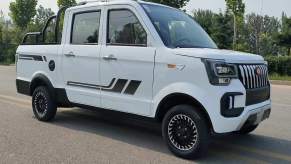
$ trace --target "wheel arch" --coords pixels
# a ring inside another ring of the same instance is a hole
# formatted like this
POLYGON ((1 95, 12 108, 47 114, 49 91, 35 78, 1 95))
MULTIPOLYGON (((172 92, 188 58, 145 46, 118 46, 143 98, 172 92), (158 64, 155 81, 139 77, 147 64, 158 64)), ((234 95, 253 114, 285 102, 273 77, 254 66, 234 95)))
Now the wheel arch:
POLYGON ((48 87, 49 90, 52 95, 54 95, 54 88, 51 82, 48 77, 44 75, 39 73, 40 74, 36 74, 33 78, 30 85, 30 95, 32 96, 33 93, 35 89, 39 86, 44 86, 48 87))
POLYGON ((209 115, 206 109, 205 108, 198 100, 191 96, 187 94, 183 93, 178 93, 178 92, 176 93, 172 93, 166 96, 162 99, 158 105, 156 112, 155 117, 157 121, 161 122, 164 117, 169 110, 173 107, 177 105, 184 104, 190 105, 198 108, 197 112, 199 112, 203 115, 207 122, 208 126, 211 130, 212 132, 213 128, 212 123, 209 115))

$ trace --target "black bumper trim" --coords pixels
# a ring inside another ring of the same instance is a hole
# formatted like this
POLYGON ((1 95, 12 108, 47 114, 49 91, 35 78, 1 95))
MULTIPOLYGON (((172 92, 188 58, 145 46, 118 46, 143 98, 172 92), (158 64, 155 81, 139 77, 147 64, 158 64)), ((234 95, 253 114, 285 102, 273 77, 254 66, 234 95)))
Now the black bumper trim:
POLYGON ((235 96, 239 96, 244 94, 243 93, 237 92, 228 92, 223 95, 220 102, 221 106, 220 107, 221 115, 227 118, 239 117, 243 112, 244 111, 244 107, 234 107, 235 97, 235 96), (229 97, 233 98, 231 103, 229 97), (232 104, 231 110, 230 108, 230 104, 232 104))
POLYGON ((31 96, 30 89, 30 82, 22 80, 16 79, 16 85, 17 91, 18 93, 26 95, 31 96))
POLYGON ((248 106, 256 104, 261 103, 270 99, 270 86, 268 86, 266 87, 254 89, 250 89, 246 90, 246 106, 248 106))

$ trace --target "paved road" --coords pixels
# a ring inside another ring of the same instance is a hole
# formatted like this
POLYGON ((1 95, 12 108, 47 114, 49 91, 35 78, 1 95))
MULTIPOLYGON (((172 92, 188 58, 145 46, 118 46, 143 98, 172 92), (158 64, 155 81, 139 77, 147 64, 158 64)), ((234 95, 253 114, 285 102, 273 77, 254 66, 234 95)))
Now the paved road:
POLYGON ((54 122, 50 123, 45 123, 39 122, 33 117, 30 102, 30 98, 16 94, 15 87, 15 68, 0 66, 0 163, 7 163, 11 164, 16 163, 92 163, 122 163, 127 164, 134 163, 151 163, 155 164, 186 163, 223 163, 227 162, 232 163, 291 163, 291 87, 285 86, 272 86, 273 92, 273 111, 270 119, 264 122, 252 135, 244 136, 230 136, 216 137, 210 146, 210 150, 208 155, 202 159, 195 161, 187 161, 174 157, 167 149, 160 135, 159 126, 148 123, 144 125, 140 121, 122 116, 101 116, 104 112, 95 112, 77 109, 60 109, 54 122))

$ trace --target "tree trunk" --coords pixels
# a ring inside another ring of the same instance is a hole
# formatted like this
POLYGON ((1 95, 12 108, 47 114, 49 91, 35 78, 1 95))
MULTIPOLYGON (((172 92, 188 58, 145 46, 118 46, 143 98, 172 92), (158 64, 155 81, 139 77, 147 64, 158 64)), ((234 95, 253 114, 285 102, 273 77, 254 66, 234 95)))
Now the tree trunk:
POLYGON ((290 56, 291 54, 290 55, 291 49, 291 47, 288 47, 287 50, 287 55, 290 56))
POLYGON ((233 27, 234 31, 233 42, 233 50, 236 50, 237 49, 236 45, 237 39, 237 30, 236 21, 236 17, 237 16, 233 15, 233 21, 234 19, 233 27))

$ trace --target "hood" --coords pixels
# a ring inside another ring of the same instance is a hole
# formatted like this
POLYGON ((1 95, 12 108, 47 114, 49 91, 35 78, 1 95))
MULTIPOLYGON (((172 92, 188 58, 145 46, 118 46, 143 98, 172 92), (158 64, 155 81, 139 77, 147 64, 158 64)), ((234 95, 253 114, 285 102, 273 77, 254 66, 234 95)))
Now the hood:
POLYGON ((190 57, 201 58, 216 59, 220 60, 224 60, 229 63, 264 63, 264 59, 261 56, 253 54, 241 52, 229 50, 212 49, 204 48, 180 48, 178 49, 172 49, 171 52, 172 50, 175 55, 187 56, 190 57))

